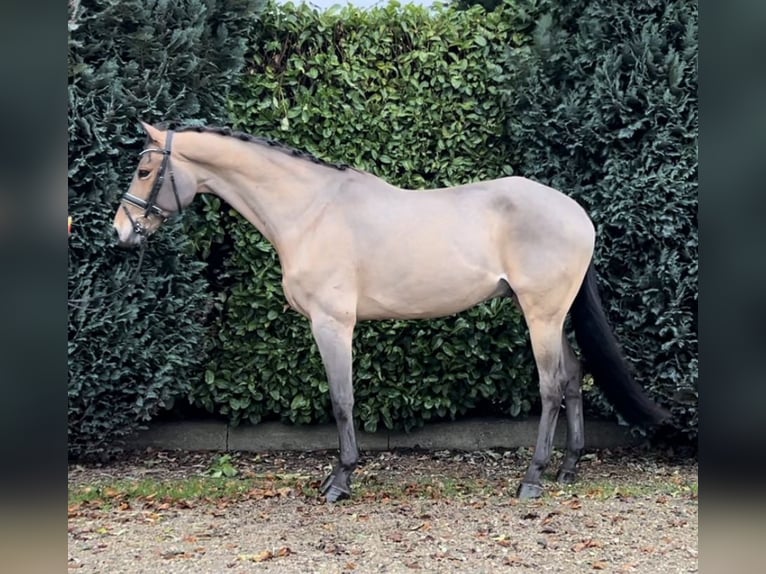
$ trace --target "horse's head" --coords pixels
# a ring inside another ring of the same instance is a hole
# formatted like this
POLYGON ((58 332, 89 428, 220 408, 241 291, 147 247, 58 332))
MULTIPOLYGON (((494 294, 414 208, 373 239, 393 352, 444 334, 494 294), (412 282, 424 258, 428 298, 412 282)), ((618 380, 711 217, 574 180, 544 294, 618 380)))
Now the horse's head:
POLYGON ((114 227, 118 235, 118 243, 123 246, 136 246, 157 230, 169 217, 179 214, 192 200, 196 191, 196 186, 191 176, 182 169, 174 169, 172 153, 173 132, 161 130, 143 122, 141 123, 148 136, 147 145, 139 155, 138 165, 129 188, 122 197, 113 222, 114 227))

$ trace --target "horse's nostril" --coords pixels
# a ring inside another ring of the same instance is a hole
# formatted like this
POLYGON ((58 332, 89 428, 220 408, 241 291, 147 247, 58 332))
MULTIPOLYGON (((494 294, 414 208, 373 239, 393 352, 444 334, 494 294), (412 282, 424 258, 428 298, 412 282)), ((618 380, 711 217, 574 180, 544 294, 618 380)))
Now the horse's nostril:
POLYGON ((117 236, 116 239, 116 244, 118 247, 127 248, 134 247, 140 243, 141 237, 136 235, 131 227, 129 226, 115 224, 113 227, 117 236))

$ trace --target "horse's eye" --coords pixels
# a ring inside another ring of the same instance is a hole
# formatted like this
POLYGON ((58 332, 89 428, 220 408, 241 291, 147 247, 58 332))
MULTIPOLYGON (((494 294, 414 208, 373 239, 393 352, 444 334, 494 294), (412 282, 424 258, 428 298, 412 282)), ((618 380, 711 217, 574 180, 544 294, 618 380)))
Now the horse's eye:
POLYGON ((138 176, 140 179, 144 179, 148 178, 151 172, 148 170, 144 169, 140 169, 138 172, 138 176))

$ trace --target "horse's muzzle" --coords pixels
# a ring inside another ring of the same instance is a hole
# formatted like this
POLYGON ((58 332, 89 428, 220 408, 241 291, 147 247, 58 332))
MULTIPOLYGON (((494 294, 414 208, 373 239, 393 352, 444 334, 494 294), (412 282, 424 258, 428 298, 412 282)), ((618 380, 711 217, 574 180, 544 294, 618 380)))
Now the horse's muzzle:
POLYGON ((117 234, 117 245, 122 248, 134 248, 140 246, 145 239, 145 235, 136 233, 133 229, 115 226, 115 230, 117 234))

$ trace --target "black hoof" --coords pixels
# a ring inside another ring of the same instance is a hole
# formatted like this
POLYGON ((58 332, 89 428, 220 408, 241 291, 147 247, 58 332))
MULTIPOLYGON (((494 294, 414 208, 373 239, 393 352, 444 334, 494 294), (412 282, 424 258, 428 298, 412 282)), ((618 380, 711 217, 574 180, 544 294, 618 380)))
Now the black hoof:
POLYGON ((557 478, 557 482, 564 484, 571 484, 577 481, 577 477, 576 472, 572 470, 561 469, 558 473, 557 478))
POLYGON ((342 500, 349 499, 351 494, 349 490, 342 489, 335 485, 332 485, 323 493, 327 502, 332 503, 338 502, 342 500))
POLYGON ((544 491, 542 486, 538 484, 526 483, 522 482, 519 486, 517 490, 517 495, 519 499, 526 500, 540 498, 544 491))
POLYGON ((350 488, 347 486, 343 487, 336 484, 338 478, 335 473, 332 473, 325 478, 319 488, 320 494, 324 496, 327 501, 331 503, 350 498, 351 492, 350 488))

